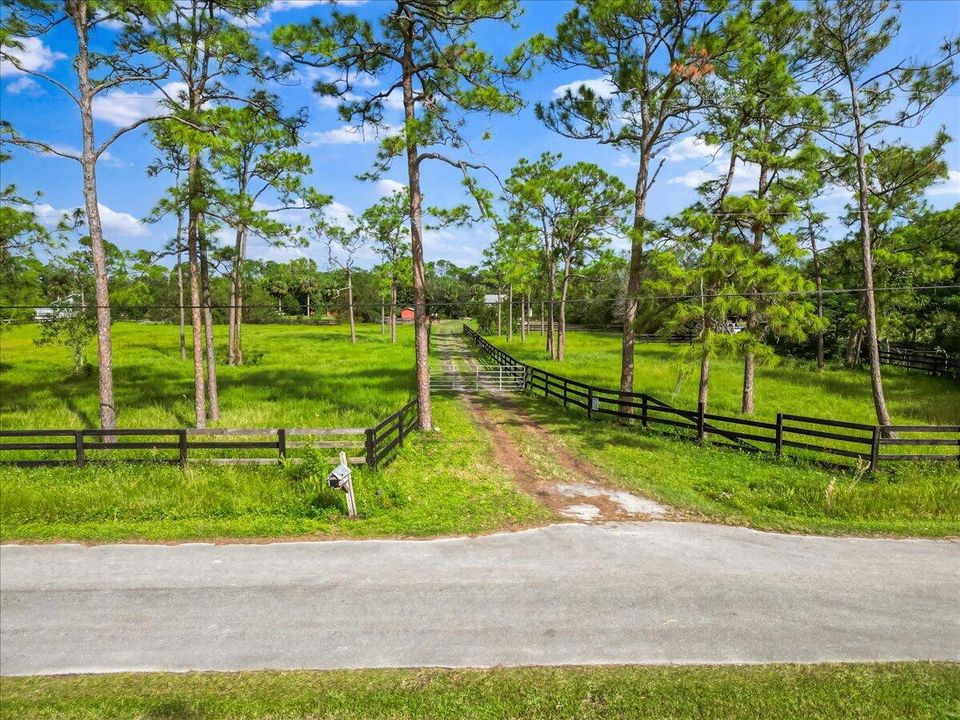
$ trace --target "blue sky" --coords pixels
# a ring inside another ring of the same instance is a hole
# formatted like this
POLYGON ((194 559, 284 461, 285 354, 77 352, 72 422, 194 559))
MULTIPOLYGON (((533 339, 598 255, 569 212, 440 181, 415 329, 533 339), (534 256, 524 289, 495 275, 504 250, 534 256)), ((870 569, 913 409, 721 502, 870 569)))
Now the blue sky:
MULTIPOLYGON (((636 172, 633 158, 608 147, 561 138, 543 127, 533 115, 533 103, 549 101, 565 84, 585 82, 602 83, 602 76, 558 71, 548 66, 521 87, 528 105, 516 116, 474 116, 466 133, 476 139, 489 129, 492 140, 474 142, 471 159, 489 164, 503 178, 519 157, 534 157, 546 150, 563 152, 565 161, 594 161, 632 186, 636 172)), ((304 133, 304 148, 313 161, 312 185, 336 199, 330 213, 336 217, 359 212, 404 179, 404 165, 398 162, 381 184, 359 182, 355 176, 369 168, 377 145, 368 133, 366 140, 342 127, 333 105, 310 92, 310 73, 303 71, 301 84, 277 90, 287 110, 306 107, 310 119, 304 133)), ((148 178, 145 169, 154 156, 146 130, 135 131, 114 144, 99 166, 98 180, 106 238, 122 247, 157 249, 172 235, 171 223, 148 225, 141 221, 171 181, 169 177, 148 178)), ((66 148, 80 147, 79 122, 73 103, 54 88, 32 80, 8 65, 0 67, 0 114, 26 136, 66 148)), ((13 160, 0 167, 3 184, 14 182, 22 192, 42 191, 41 216, 53 223, 62 211, 82 204, 80 169, 77 162, 16 149, 13 160)), ((695 186, 717 171, 719 164, 689 137, 673 145, 648 202, 648 213, 656 220, 681 209, 695 199, 695 186)), ((911 0, 904 4, 901 32, 889 50, 888 57, 929 57, 944 36, 960 33, 960 2, 949 0, 911 0)), ((490 23, 478 28, 477 41, 493 53, 506 53, 535 32, 551 32, 571 3, 549 0, 528 1, 518 30, 490 23)), ((492 235, 488 227, 428 231, 424 247, 428 260, 443 258, 462 264, 477 264, 492 235)), ((128 87, 103 98, 95 108, 97 138, 103 140, 119 126, 148 113, 157 101, 149 88, 128 87)), ((70 82, 72 45, 69 34, 59 29, 55 35, 28 44, 23 63, 70 82)), ((305 21, 312 15, 328 16, 331 6, 316 0, 276 0, 254 29, 268 50, 270 30, 280 24, 305 21)), ((423 166, 425 204, 447 206, 465 201, 457 171, 435 162, 423 166)), ((913 144, 926 141, 942 124, 954 138, 960 138, 960 88, 955 88, 939 103, 920 128, 903 131, 902 137, 913 144)), ((960 141, 954 140, 946 153, 952 179, 930 191, 929 200, 935 208, 949 207, 960 200, 960 141)), ((322 267, 327 263, 326 247, 312 246, 304 250, 279 249, 252 244, 251 256, 281 260, 298 255, 313 256, 322 267)), ((353 0, 346 9, 373 18, 393 3, 379 0, 353 0)), ((840 194, 824 200, 823 209, 834 216, 842 212, 845 200, 840 194)), ((115 34, 104 27, 94 42, 108 47, 115 34)), ((368 253, 364 265, 375 261, 368 253)))

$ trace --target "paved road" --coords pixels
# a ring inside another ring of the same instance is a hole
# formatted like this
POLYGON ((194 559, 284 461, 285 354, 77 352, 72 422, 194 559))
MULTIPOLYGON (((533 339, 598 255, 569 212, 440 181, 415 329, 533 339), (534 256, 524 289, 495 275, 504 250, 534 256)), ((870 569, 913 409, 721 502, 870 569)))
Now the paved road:
POLYGON ((207 669, 384 667, 594 663, 713 663, 935 659, 960 660, 960 542, 839 539, 777 535, 720 526, 652 522, 611 526, 559 525, 512 534, 430 541, 370 541, 256 545, 98 546, 3 546, 0 550, 0 672, 11 674, 207 669))

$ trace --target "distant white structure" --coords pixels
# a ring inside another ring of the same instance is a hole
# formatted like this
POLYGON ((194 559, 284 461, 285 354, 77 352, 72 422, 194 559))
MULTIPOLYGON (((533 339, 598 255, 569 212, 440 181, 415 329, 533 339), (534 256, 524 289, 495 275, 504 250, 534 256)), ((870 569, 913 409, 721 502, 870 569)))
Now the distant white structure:
POLYGON ((503 296, 496 294, 485 294, 483 300, 485 304, 496 304, 503 300, 503 296))
POLYGON ((39 307, 35 309, 34 314, 35 320, 40 321, 50 320, 72 314, 77 306, 76 296, 73 293, 53 302, 49 307, 39 307))

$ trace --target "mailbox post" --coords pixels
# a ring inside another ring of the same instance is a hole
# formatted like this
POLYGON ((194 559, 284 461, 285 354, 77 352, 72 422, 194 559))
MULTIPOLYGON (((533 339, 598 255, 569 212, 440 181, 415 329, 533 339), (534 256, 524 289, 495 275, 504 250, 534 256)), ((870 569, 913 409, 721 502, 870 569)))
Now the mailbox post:
POLYGON ((348 514, 350 518, 356 518, 357 514, 354 494, 352 484, 352 471, 347 462, 346 453, 342 451, 339 454, 340 464, 331 471, 328 477, 328 483, 331 488, 345 490, 347 497, 348 514))

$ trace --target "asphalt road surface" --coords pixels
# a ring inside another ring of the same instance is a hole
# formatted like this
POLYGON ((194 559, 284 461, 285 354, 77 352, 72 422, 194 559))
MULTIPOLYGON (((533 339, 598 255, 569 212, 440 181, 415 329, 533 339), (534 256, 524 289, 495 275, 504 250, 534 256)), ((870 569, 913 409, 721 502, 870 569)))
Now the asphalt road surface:
POLYGON ((960 543, 951 541, 863 539, 790 536, 693 523, 647 522, 604 526, 569 524, 485 537, 421 541, 362 541, 212 545, 3 546, 0 550, 0 671, 4 674, 421 666, 472 666, 592 663, 732 663, 960 659, 960 543))

